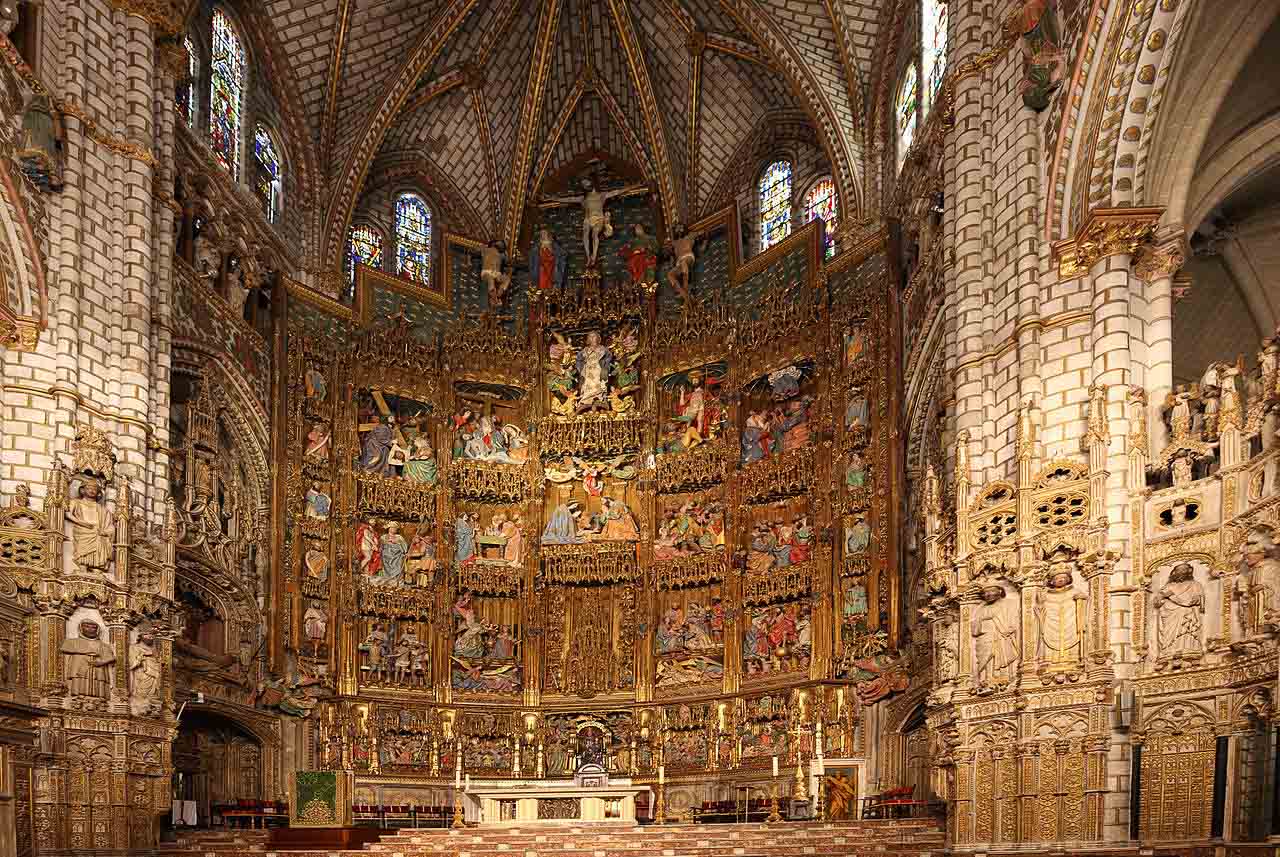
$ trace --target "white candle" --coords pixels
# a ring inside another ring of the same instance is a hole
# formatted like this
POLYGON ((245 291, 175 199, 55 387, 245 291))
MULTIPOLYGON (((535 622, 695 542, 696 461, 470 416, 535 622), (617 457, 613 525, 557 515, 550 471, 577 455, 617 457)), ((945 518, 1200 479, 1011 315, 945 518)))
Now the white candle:
POLYGON ((459 788, 461 784, 461 776, 462 772, 461 770, 460 759, 458 764, 455 765, 455 789, 459 788))
POLYGON ((779 770, 778 759, 776 755, 772 759, 772 774, 775 779, 779 776, 779 770))
POLYGON ((665 766, 661 765, 660 764, 658 774, 659 772, 659 784, 665 784, 665 766))
POLYGON ((819 776, 823 776, 825 773, 825 761, 823 757, 819 756, 818 761, 819 771, 818 769, 819 776))
POLYGON ((471 782, 471 778, 470 774, 465 774, 465 781, 466 789, 469 793, 471 782))

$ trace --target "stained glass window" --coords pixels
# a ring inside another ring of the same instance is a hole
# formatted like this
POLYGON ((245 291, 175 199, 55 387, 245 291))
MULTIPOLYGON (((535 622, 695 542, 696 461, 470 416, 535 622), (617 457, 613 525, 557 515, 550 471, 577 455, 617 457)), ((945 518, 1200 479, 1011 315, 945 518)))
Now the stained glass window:
POLYGON ((406 193, 399 196, 396 201, 395 224, 396 258, 396 272, 402 277, 421 284, 429 283, 430 266, 431 210, 418 195, 406 193))
POLYGON ((929 110, 936 99, 947 66, 948 22, 948 7, 945 0, 923 0, 922 9, 922 52, 924 88, 924 116, 928 115, 929 110))
POLYGON ((899 91, 896 106, 898 137, 897 165, 900 170, 914 139, 918 117, 918 108, 919 92, 917 66, 913 63, 908 67, 899 91))
POLYGON ((212 47, 210 95, 210 140, 215 156, 234 178, 238 178, 240 142, 242 127, 243 88, 245 81, 245 55, 243 45, 230 20, 221 10, 215 9, 212 19, 211 41, 212 47))
POLYGON ((829 178, 824 178, 813 185, 805 195, 803 212, 805 224, 820 217, 825 223, 825 258, 833 258, 835 251, 834 234, 838 219, 836 197, 833 181, 829 178))
POLYGON ((354 288, 355 276, 357 265, 362 264, 375 269, 382 268, 383 252, 383 240, 379 233, 367 225, 355 225, 350 228, 345 262, 350 288, 354 288))
POLYGON ((196 85, 199 73, 199 57, 194 44, 190 37, 185 36, 183 43, 188 55, 188 76, 176 83, 176 102, 179 113, 188 126, 193 126, 197 115, 196 106, 196 85))
POLYGON ((280 159, 274 144, 266 128, 259 123, 255 128, 254 145, 255 167, 254 188, 261 201, 268 221, 274 223, 278 215, 282 186, 282 176, 280 159))
POLYGON ((792 169, 790 163, 784 160, 772 162, 764 171, 759 182, 759 198, 761 241, 761 251, 765 250, 787 237, 791 231, 791 209, 792 169))

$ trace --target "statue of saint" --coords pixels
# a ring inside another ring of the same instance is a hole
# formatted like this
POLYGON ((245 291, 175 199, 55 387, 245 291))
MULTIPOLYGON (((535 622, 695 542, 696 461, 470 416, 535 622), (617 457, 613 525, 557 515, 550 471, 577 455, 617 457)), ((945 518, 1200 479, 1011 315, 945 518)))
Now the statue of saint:
POLYGON ((1275 556, 1276 546, 1273 538, 1269 531, 1258 527, 1250 532, 1242 549, 1244 563, 1250 579, 1249 583, 1251 591, 1262 594, 1261 615, 1254 616, 1255 621, 1260 619, 1268 612, 1275 611, 1280 605, 1280 559, 1275 556))
POLYGON ((157 713, 160 704, 161 666, 154 635, 149 632, 141 632, 130 651, 130 667, 132 696, 131 707, 135 715, 145 715, 157 713))
POLYGON ((111 560, 114 534, 114 520, 110 510, 101 500, 101 487, 97 480, 91 478, 83 480, 79 488, 77 498, 70 502, 67 517, 73 528, 72 537, 73 555, 76 565, 84 569, 106 570, 111 560))
POLYGON ((539 230, 538 236, 529 252, 530 276, 530 289, 542 292, 555 288, 562 288, 564 284, 567 258, 564 250, 549 230, 545 226, 539 230))
POLYGON ((1200 653, 1203 648, 1205 594, 1202 585, 1194 579, 1194 569, 1191 564, 1183 562, 1174 566, 1165 584, 1156 594, 1152 602, 1156 616, 1158 647, 1158 660, 1165 661, 1171 657, 1188 653, 1200 653))
POLYGON ((993 688, 1010 683, 1019 658, 1018 647, 1017 614, 1003 587, 997 584, 990 584, 983 587, 981 593, 982 603, 975 612, 972 625, 972 635, 974 639, 974 679, 978 688, 993 688))
POLYGON ((1039 655, 1045 667, 1051 672, 1072 672, 1082 664, 1083 616, 1085 597, 1073 589, 1072 558, 1065 550, 1058 550, 1051 556, 1048 588, 1040 594, 1035 611, 1040 630, 1039 655))
POLYGON ((73 695, 106 699, 110 683, 109 669, 116 661, 115 649, 100 637, 101 627, 97 622, 87 619, 79 623, 79 637, 66 639, 59 650, 67 656, 66 669, 69 691, 73 695))

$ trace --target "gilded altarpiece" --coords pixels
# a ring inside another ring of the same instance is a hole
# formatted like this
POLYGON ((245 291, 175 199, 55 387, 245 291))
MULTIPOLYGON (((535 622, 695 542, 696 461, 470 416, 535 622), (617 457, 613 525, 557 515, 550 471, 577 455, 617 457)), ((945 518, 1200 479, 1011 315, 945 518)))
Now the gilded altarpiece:
MULTIPOLYGON (((897 547, 892 385, 894 338, 883 234, 838 263, 843 287, 832 290, 821 271, 818 230, 811 225, 728 276, 661 303, 656 282, 586 270, 529 291, 518 311, 499 305, 433 333, 405 312, 377 320, 359 335, 291 338, 287 497, 291 516, 285 544, 287 654, 297 663, 313 768, 356 771, 358 792, 440 788, 462 772, 479 777, 563 777, 590 759, 616 774, 651 779, 663 765, 685 801, 707 770, 758 777, 778 759, 803 793, 801 769, 821 753, 847 758, 866 754, 859 705, 899 692, 897 547)), ((721 242, 737 228, 730 212, 697 226, 721 242)))

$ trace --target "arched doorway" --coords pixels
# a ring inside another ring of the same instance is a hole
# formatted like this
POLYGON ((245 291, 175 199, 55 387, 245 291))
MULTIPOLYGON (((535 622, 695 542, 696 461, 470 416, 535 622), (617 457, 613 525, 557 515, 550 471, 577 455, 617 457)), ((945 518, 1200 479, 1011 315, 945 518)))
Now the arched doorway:
POLYGON ((173 772, 173 800, 195 801, 199 826, 208 826, 218 813, 219 807, 245 800, 261 800, 270 797, 264 793, 264 750, 261 740, 251 732, 228 717, 214 712, 189 710, 182 717, 172 750, 173 772))

